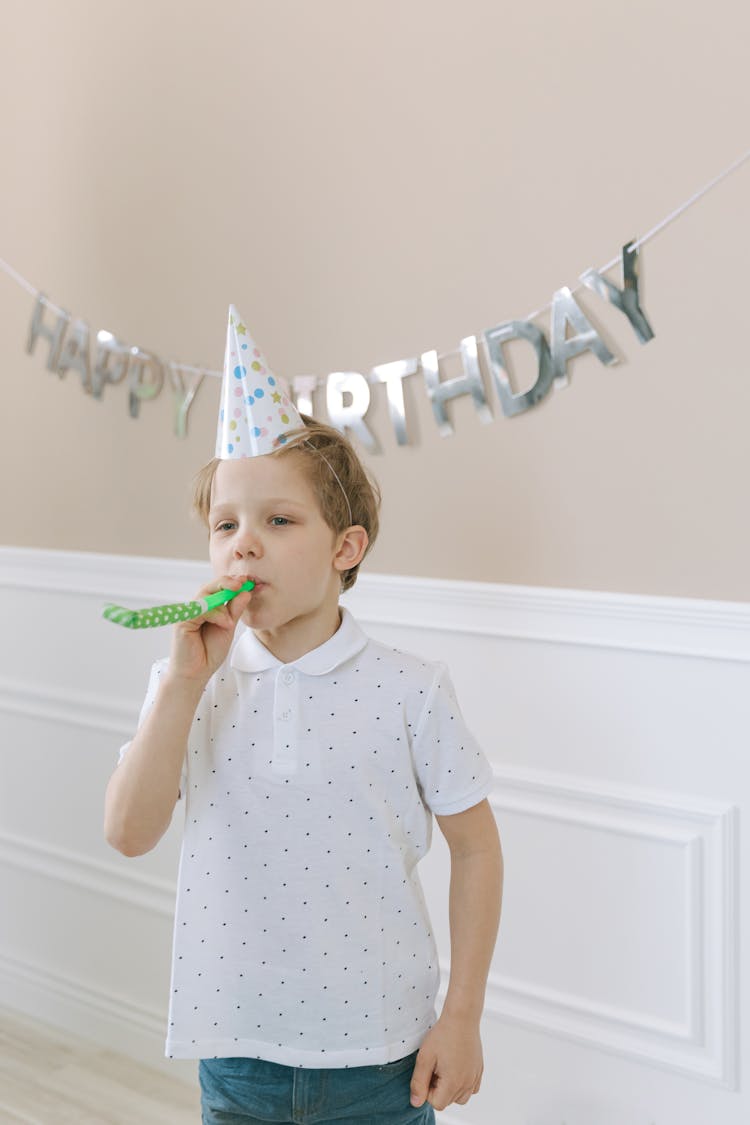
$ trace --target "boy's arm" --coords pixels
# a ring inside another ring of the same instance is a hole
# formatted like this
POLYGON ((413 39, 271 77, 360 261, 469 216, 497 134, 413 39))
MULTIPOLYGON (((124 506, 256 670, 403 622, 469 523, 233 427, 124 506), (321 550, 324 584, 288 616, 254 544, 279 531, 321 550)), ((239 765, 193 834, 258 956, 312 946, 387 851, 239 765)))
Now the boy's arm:
POLYGON ((179 793, 180 777, 192 720, 203 691, 202 683, 164 675, 153 705, 122 760, 111 777, 106 790, 104 832, 108 843, 126 856, 142 855, 154 847, 168 828, 179 793))
MULTIPOLYGON (((167 829, 178 797, 180 776, 191 725, 204 688, 227 656, 238 621, 252 599, 252 591, 237 594, 232 601, 198 618, 181 622, 174 627, 168 670, 163 678, 153 705, 123 759, 110 779, 105 796, 105 836, 110 845, 127 856, 141 855, 153 848, 167 829)), ((237 590, 250 575, 226 575, 203 587, 196 597, 204 597, 221 589, 237 590)))
POLYGON ((440 1017, 422 1043, 411 1082, 412 1105, 422 1105, 426 1099, 439 1111, 455 1101, 464 1105, 479 1088, 483 1067, 479 1025, 484 1003, 486 983, 499 926, 503 880, 503 859, 496 822, 487 799, 460 814, 435 817, 450 847, 451 869, 449 908, 451 943, 451 965, 448 989, 440 1017))

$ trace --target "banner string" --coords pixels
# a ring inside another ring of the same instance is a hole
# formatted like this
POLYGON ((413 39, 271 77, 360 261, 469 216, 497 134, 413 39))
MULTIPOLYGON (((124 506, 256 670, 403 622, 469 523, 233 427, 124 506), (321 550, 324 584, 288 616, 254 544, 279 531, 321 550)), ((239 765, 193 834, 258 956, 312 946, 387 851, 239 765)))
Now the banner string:
MULTIPOLYGON (((653 227, 644 235, 629 245, 632 250, 638 249, 680 216, 690 207, 735 171, 750 158, 750 150, 748 150, 721 173, 700 189, 653 227)), ((621 254, 619 254, 600 267, 597 272, 603 274, 621 261, 621 254)), ((527 320, 532 320, 537 316, 551 307, 551 301, 526 317, 527 320)), ((570 292, 575 292, 582 287, 580 281, 570 292)), ((454 352, 445 354, 459 354, 458 350, 454 352)))
MULTIPOLYGON (((39 291, 37 290, 25 279, 6 262, 0 258, 0 267, 14 280, 23 288, 33 296, 36 296, 39 291)), ((59 313, 63 310, 57 309, 54 305, 49 306, 59 313)))
MULTIPOLYGON (((689 208, 744 164, 750 157, 750 150, 748 150, 719 174, 697 191, 641 237, 629 245, 632 250, 637 250, 680 216, 689 208)), ((4 260, 0 257, 0 269, 15 281, 32 296, 37 297, 41 292, 4 260)), ((175 362, 174 365, 184 372, 222 378, 222 372, 175 362)), ((603 274, 622 261, 619 254, 598 269, 598 274, 603 274)), ((525 319, 531 321, 551 307, 551 301, 527 315, 525 319)), ((441 353, 439 358, 444 359, 460 355, 460 348, 441 353)), ((48 307, 59 315, 63 315, 66 311, 45 298, 48 307)), ((580 281, 570 292, 575 292, 582 287, 580 281)))

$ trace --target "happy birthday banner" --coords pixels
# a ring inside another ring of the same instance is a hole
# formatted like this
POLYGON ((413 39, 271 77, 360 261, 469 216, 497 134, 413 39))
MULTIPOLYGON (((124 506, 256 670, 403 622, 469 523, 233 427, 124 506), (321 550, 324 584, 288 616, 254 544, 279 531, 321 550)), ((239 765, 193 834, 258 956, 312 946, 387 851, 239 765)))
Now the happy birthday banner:
MULTIPOLYGON (((573 291, 565 285, 555 292, 550 303, 521 320, 511 320, 461 340, 458 349, 439 355, 435 350, 375 366, 366 374, 356 371, 334 371, 322 379, 314 375, 298 375, 290 381, 299 411, 313 415, 313 393, 323 386, 329 423, 343 431, 350 430, 369 452, 381 452, 380 443, 364 420, 371 403, 371 386, 385 385, 391 421, 398 446, 410 445, 403 386, 404 379, 421 373, 440 436, 450 436, 454 431, 445 406, 458 397, 470 395, 482 423, 492 422, 479 356, 480 345, 504 416, 513 417, 541 403, 552 388, 568 386, 568 364, 583 352, 592 352, 605 367, 619 362, 572 294, 582 286, 620 310, 641 344, 646 344, 655 335, 640 303, 638 283, 639 248, 750 158, 750 150, 639 239, 626 243, 621 255, 596 270, 587 268, 573 291), (512 387, 505 347, 514 339, 528 342, 536 356, 536 381, 527 391, 515 392, 512 387), (462 375, 443 379, 441 361, 460 356, 462 375), (536 317, 551 308, 549 337, 533 322, 536 317), (622 288, 604 276, 620 260, 622 269, 622 288)), ((84 392, 100 400, 108 384, 126 383, 130 417, 139 418, 141 404, 157 397, 168 382, 172 392, 174 432, 179 439, 186 436, 189 409, 205 376, 222 378, 221 372, 161 358, 137 345, 130 345, 104 328, 93 332, 89 325, 52 302, 0 258, 0 268, 36 298, 25 349, 32 355, 41 341, 47 344, 46 369, 62 378, 70 371, 78 372, 84 392)))

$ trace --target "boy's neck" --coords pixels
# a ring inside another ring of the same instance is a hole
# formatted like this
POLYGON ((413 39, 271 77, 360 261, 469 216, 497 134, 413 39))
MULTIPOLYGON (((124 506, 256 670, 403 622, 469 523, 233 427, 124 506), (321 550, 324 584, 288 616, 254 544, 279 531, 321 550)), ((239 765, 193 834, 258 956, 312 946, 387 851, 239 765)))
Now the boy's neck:
POLYGON ((256 637, 282 664, 289 664, 299 659, 307 653, 319 647, 331 638, 338 631, 343 616, 337 602, 326 615, 297 618, 276 630, 253 630, 256 637))

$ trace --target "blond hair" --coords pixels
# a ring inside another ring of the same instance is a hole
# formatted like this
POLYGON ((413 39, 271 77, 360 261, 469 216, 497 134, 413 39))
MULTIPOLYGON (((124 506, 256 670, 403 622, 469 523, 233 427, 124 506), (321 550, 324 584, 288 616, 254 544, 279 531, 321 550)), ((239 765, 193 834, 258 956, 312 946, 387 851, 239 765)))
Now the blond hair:
MULTIPOLYGON (((381 496, 378 484, 362 463, 352 445, 341 432, 306 415, 301 415, 304 426, 286 433, 286 442, 268 456, 277 457, 295 455, 300 458, 302 469, 314 492, 326 524, 337 534, 354 525, 364 526, 368 536, 367 554, 378 534, 381 496)), ((207 527, 213 482, 220 459, 212 458, 195 476, 193 491, 193 509, 207 527)), ((342 590, 350 589, 356 581, 360 563, 342 574, 342 590)))

